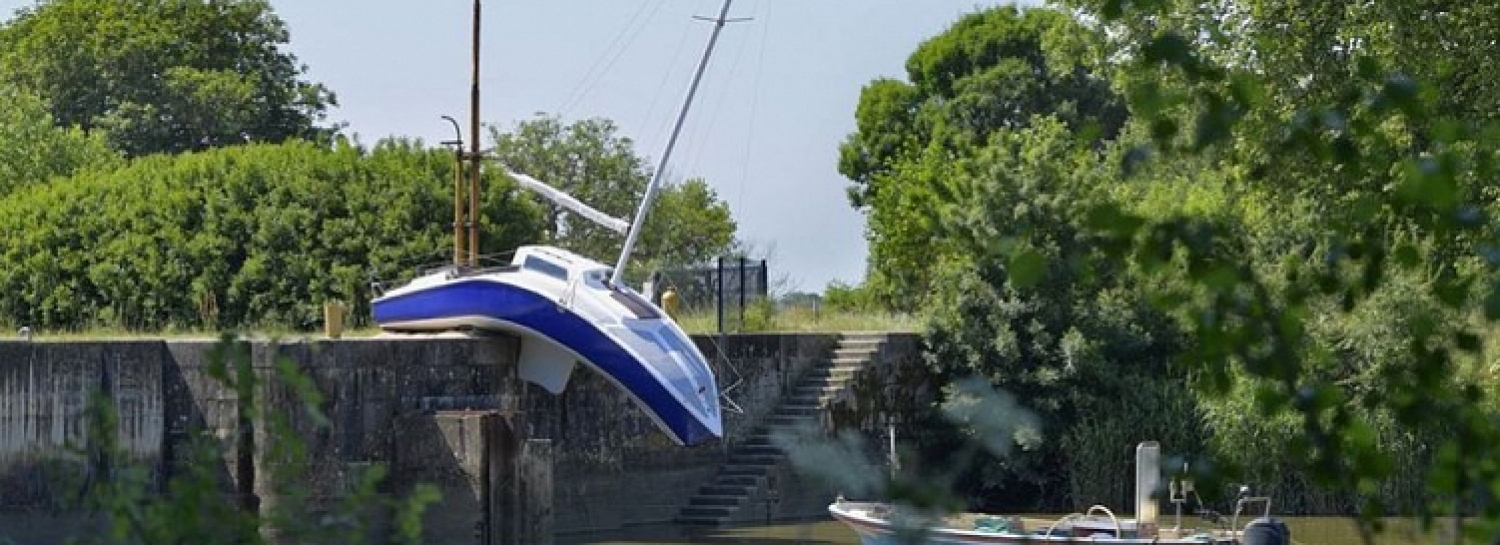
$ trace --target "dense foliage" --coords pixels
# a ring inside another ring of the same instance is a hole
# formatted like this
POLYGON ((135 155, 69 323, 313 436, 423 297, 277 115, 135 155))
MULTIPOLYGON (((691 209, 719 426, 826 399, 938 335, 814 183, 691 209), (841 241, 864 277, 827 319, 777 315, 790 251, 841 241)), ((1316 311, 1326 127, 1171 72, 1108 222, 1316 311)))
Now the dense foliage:
MULTIPOLYGON (((44 328, 124 327, 143 331, 174 327, 207 328, 271 325, 307 329, 321 321, 321 304, 330 297, 349 301, 355 323, 368 316, 369 282, 408 278, 417 265, 443 263, 451 247, 452 154, 406 141, 383 141, 367 152, 345 145, 332 150, 306 143, 240 146, 193 154, 139 158, 123 169, 91 172, 16 192, 0 201, 0 236, 8 242, 0 250, 0 318, 44 328)), ((482 251, 494 254, 537 239, 541 232, 538 206, 507 181, 493 175, 485 182, 482 251)))
POLYGON ((1251 479, 1290 510, 1313 513, 1477 514, 1500 521, 1500 506, 1491 492, 1500 481, 1491 391, 1497 382, 1487 356, 1491 320, 1500 318, 1500 281, 1496 281, 1494 98, 1500 89, 1486 69, 1500 10, 1389 2, 1320 5, 1276 0, 1159 1, 1075 0, 1058 10, 997 8, 971 14, 912 54, 908 83, 881 79, 865 89, 841 165, 871 223, 870 289, 889 307, 927 311, 933 367, 954 377, 978 375, 1042 416, 1043 445, 999 461, 981 461, 985 478, 967 481, 985 499, 987 486, 1067 491, 1062 504, 1124 503, 1123 489, 1100 471, 1125 472, 1134 441, 1159 438, 1177 452, 1214 461, 1213 477, 1251 479), (1014 85, 967 99, 952 90, 982 85, 990 73, 1012 73, 1014 85), (974 138, 942 138, 941 127, 972 127, 975 119, 1001 119, 974 138), (1064 59, 1071 71, 1033 63, 1030 70, 1013 70, 1018 58, 1064 59), (973 102, 1009 116, 978 116, 957 106, 973 102), (1057 87, 1063 72, 1087 84, 1057 87), (1125 104, 1125 113, 1077 104, 1125 104), (1040 44, 1008 49, 980 44, 1040 44))
POLYGON ((289 40, 288 30, 264 0, 199 1, 195 0, 49 0, 19 10, 14 18, 0 26, 0 81, 30 90, 50 102, 53 120, 61 126, 105 133, 112 147, 133 157, 160 152, 171 153, 251 142, 279 142, 293 138, 327 141, 333 130, 319 125, 329 107, 336 104, 333 94, 321 85, 301 79, 305 69, 284 47, 289 40))
POLYGON ((65 177, 77 171, 89 168, 110 168, 120 163, 119 158, 98 134, 90 135, 76 128, 59 127, 54 124, 46 102, 27 90, 0 84, 0 188, 0 198, 21 186, 43 183, 54 177, 65 177))
POLYGON ((953 174, 951 160, 985 143, 1001 132, 1027 128, 1039 114, 1053 117, 1084 139, 1108 138, 1118 132, 1125 115, 1123 103, 1077 53, 1097 47, 1071 18, 1057 12, 1001 7, 964 17, 945 33, 922 44, 906 63, 910 83, 891 79, 876 80, 863 89, 856 116, 858 130, 842 145, 839 170, 856 183, 848 190, 853 204, 869 212, 870 262, 880 264, 869 270, 873 289, 898 305, 917 305, 925 295, 933 270, 943 255, 963 252, 946 244, 941 217, 930 212, 950 199, 942 182, 953 174))

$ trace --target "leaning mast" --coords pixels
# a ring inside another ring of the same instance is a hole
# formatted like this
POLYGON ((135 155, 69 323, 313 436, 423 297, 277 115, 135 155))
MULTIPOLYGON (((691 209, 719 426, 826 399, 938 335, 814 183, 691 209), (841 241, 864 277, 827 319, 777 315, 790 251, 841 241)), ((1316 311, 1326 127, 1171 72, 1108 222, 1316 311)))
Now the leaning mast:
POLYGON ((711 20, 715 25, 679 113, 665 150, 648 186, 634 218, 610 281, 614 285, 622 285, 627 262, 638 238, 653 199, 661 182, 677 138, 678 138, 700 82, 721 31, 726 23, 740 21, 726 18, 733 0, 724 0, 718 17, 711 20))

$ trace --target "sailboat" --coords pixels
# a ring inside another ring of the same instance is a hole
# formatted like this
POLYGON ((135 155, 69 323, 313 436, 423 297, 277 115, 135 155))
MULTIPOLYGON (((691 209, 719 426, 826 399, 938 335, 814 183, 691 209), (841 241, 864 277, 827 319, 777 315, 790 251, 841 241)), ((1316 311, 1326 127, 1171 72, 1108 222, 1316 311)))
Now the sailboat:
POLYGON ((425 272, 406 284, 386 291, 371 301, 374 320, 384 331, 408 333, 467 330, 511 333, 521 340, 518 376, 557 394, 564 390, 573 370, 581 364, 605 377, 624 392, 676 443, 689 447, 723 435, 717 380, 704 355, 672 317, 626 284, 623 274, 716 42, 733 0, 725 0, 662 157, 630 225, 604 214, 525 174, 505 170, 518 183, 581 215, 625 235, 625 241, 615 268, 565 249, 541 244, 518 247, 508 265, 481 268, 478 263, 477 201, 482 152, 478 148, 480 0, 474 0, 474 68, 471 95, 471 151, 466 155, 469 162, 468 256, 462 260, 463 183, 455 180, 454 264, 425 272))

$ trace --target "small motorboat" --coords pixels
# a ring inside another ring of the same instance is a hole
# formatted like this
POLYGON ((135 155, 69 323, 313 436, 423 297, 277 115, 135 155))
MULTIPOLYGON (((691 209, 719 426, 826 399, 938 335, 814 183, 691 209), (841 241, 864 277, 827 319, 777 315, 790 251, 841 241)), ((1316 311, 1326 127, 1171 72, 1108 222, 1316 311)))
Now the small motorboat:
POLYGON ((969 513, 937 517, 927 516, 888 503, 847 501, 840 497, 828 509, 832 516, 855 531, 863 545, 911 545, 1050 544, 1181 545, 1290 545, 1290 533, 1284 524, 1270 516, 1270 498, 1248 496, 1248 488, 1242 488, 1232 517, 1220 524, 1199 528, 1182 526, 1181 507, 1192 490, 1191 481, 1173 481, 1170 500, 1178 507, 1176 525, 1162 528, 1158 520, 1158 498, 1153 496, 1160 481, 1159 444, 1145 441, 1137 447, 1136 518, 1118 518, 1108 507, 1096 505, 1084 513, 1075 513, 1053 520, 1043 520, 969 513), (1263 502, 1265 512, 1242 529, 1235 530, 1244 506, 1263 502))

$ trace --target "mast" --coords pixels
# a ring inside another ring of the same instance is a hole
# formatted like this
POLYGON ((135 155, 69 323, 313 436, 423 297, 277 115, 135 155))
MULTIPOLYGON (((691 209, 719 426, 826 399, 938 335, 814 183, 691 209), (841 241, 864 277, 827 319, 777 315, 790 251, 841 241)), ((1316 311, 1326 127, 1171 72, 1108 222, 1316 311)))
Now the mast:
POLYGON ((622 285, 624 272, 627 262, 632 251, 665 171, 673 148, 682 128, 688 112, 717 40, 723 27, 730 21, 727 16, 733 0, 724 0, 718 17, 712 20, 715 24, 707 46, 699 63, 665 150, 648 186, 634 218, 610 281, 614 285, 622 285))
POLYGON ((469 170, 469 212, 468 216, 469 240, 468 265, 472 267, 478 267, 479 245, 479 192, 481 159, 482 155, 479 148, 480 138, 480 48, 481 0, 474 0, 473 6, 472 39, 472 80, 470 98, 471 104, 469 170))

